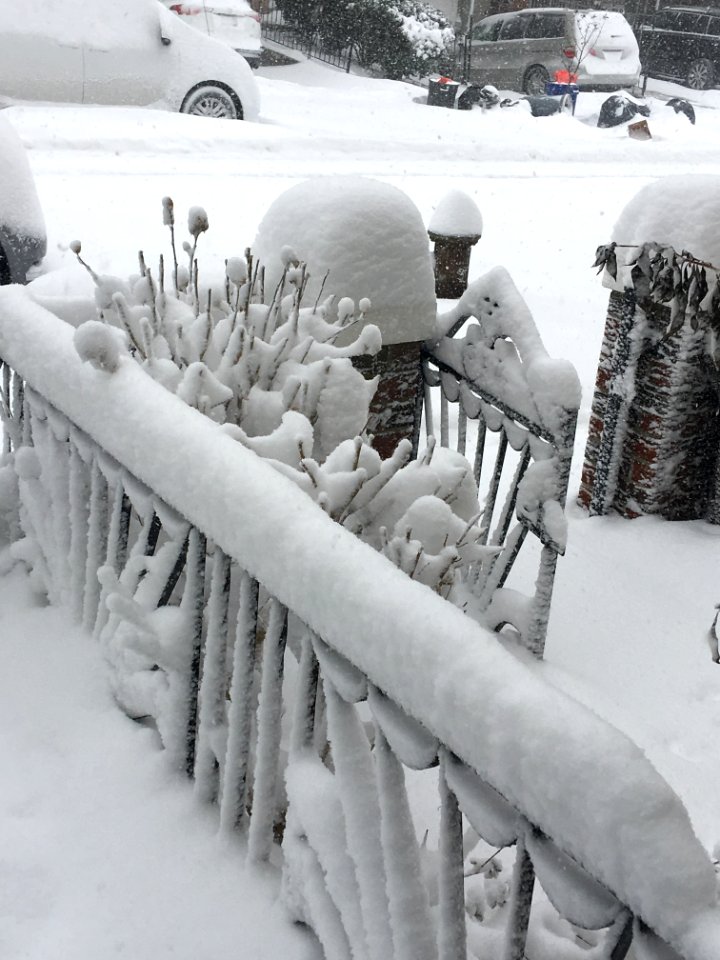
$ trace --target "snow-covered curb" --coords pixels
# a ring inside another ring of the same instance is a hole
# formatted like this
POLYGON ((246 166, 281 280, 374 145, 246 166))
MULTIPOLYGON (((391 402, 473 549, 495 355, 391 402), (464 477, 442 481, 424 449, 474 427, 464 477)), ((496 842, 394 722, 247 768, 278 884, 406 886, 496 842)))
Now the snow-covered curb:
POLYGON ((720 930, 712 865, 692 832, 684 807, 636 746, 590 711, 551 688, 501 648, 495 639, 323 515, 296 487, 202 416, 165 391, 129 359, 110 375, 81 362, 73 346, 73 329, 29 300, 22 287, 0 290, 0 354, 31 384, 132 472, 217 542, 316 631, 481 774, 687 957, 714 958, 720 930))

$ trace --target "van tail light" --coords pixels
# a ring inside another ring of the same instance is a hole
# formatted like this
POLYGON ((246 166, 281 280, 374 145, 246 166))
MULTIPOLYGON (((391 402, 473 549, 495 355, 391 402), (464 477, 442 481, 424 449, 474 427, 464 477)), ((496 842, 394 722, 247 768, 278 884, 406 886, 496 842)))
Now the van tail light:
POLYGON ((262 22, 262 18, 260 13, 253 11, 251 15, 250 15, 252 19, 256 21, 257 23, 261 23, 262 22))
POLYGON ((600 56, 598 52, 595 48, 591 48, 589 52, 590 55, 595 57, 600 56))
POLYGON ((191 16, 200 14, 202 12, 201 8, 196 6, 194 7, 190 5, 182 3, 177 3, 172 5, 171 5, 169 9, 179 15, 187 15, 191 16))
POLYGON ((576 52, 574 48, 567 48, 562 51, 564 56, 568 59, 574 59, 576 55, 576 52))

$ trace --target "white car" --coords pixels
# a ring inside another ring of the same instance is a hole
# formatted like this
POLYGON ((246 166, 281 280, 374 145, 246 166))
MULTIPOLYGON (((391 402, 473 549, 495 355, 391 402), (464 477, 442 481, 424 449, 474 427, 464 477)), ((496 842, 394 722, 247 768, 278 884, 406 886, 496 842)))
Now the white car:
POLYGON ((228 45, 242 55, 253 68, 259 66, 262 50, 261 17, 246 0, 196 0, 196 2, 176 2, 176 0, 161 0, 173 12, 184 18, 185 22, 199 31, 228 45))
POLYGON ((246 61, 227 46, 209 37, 200 36, 156 0, 0 0, 0 101, 31 100, 99 104, 164 106, 184 113, 232 119, 256 120, 259 112, 258 86, 246 61))

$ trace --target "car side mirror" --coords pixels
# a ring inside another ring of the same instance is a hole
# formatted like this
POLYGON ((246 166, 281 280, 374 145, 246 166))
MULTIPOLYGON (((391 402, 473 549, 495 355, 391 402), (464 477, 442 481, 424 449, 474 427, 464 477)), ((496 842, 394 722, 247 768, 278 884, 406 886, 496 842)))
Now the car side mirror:
POLYGON ((173 26, 172 21, 173 15, 166 9, 161 7, 158 9, 159 17, 159 31, 161 44, 168 47, 172 42, 172 34, 173 26))

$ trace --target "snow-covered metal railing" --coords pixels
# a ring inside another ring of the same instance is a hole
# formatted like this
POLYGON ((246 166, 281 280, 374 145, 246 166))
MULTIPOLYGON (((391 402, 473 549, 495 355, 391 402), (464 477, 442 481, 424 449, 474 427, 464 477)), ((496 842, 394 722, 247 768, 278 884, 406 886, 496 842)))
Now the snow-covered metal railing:
POLYGON ((14 546, 52 602, 68 603, 107 651, 117 699, 135 716, 154 719, 173 762, 193 776, 199 798, 219 804, 221 829, 245 833, 250 859, 264 862, 281 836, 284 901, 293 917, 313 927, 329 959, 465 960, 488 949, 508 960, 529 956, 558 956, 530 915, 553 904, 564 919, 590 932, 594 956, 623 960, 633 937, 640 957, 706 960, 716 956, 720 925, 712 864, 693 834, 681 803, 632 742, 513 657, 473 621, 330 520, 287 479, 161 387, 129 359, 110 374, 80 362, 68 327, 14 288, 0 292, 1 399, 9 448, 8 467, 17 479, 23 536, 14 546), (465 857, 480 837, 493 848, 517 848, 506 907, 497 885, 481 890, 486 910, 503 909, 506 923, 478 924, 479 894, 471 888, 493 856, 465 857), (405 773, 410 768, 415 786, 436 775, 441 801, 436 845, 419 843, 405 773))
POLYGON ((468 585, 471 606, 492 630, 511 623, 529 649, 540 658, 544 650, 557 557, 565 552, 566 530, 564 511, 580 396, 578 377, 570 363, 548 357, 528 308, 505 269, 495 268, 471 285, 452 311, 439 319, 445 336, 426 344, 423 351, 425 385, 425 425, 428 435, 438 435, 430 388, 440 386, 439 439, 443 447, 453 442, 464 456, 472 439, 474 471, 484 508, 481 523, 482 543, 498 548, 497 556, 468 585), (529 533, 541 546, 539 560, 532 569, 531 594, 504 587, 529 533), (450 404, 457 404, 457 417, 451 430, 450 404), (497 435, 493 458, 491 435, 497 435), (462 328, 463 338, 453 336, 462 328))

